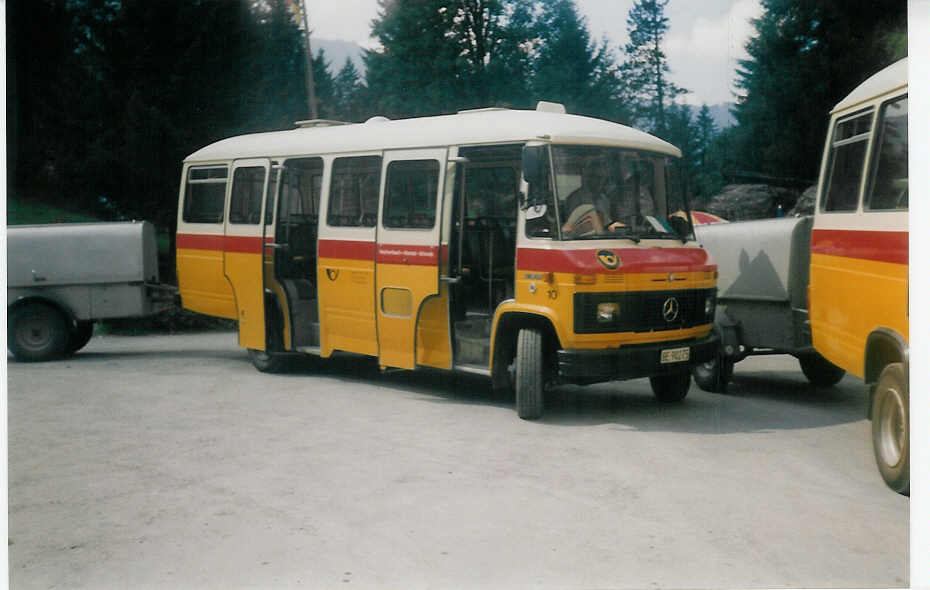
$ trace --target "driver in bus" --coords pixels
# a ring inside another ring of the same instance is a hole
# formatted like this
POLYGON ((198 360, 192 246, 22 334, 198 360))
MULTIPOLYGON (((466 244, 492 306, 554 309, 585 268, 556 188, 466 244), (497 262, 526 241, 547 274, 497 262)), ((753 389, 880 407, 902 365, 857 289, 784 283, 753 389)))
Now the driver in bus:
POLYGON ((608 195, 607 172, 602 162, 592 161, 586 164, 581 179, 581 186, 570 194, 565 201, 565 211, 569 212, 568 218, 562 227, 563 232, 579 236, 602 233, 606 228, 612 231, 624 225, 618 221, 611 221, 613 217, 611 210, 611 199, 608 195))

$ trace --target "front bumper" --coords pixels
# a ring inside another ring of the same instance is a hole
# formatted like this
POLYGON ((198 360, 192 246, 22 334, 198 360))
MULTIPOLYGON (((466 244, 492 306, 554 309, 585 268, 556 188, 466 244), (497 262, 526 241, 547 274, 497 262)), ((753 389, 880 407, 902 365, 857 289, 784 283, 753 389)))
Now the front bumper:
POLYGON ((593 383, 603 381, 622 379, 630 379, 675 373, 690 369, 691 366, 711 360, 716 356, 719 346, 718 336, 712 333, 705 338, 679 341, 623 346, 619 348, 591 350, 585 349, 558 350, 557 354, 560 379, 566 382, 575 383, 593 383), (661 354, 663 350, 682 348, 690 348, 689 361, 661 363, 661 354))

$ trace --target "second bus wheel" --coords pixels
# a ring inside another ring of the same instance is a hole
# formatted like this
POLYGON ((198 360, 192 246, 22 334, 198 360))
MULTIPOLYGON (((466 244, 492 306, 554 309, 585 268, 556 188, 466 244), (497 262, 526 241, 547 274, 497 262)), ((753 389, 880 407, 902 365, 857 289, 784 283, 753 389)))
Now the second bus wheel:
POLYGON ((881 373, 873 397, 871 414, 872 426, 873 449, 880 473, 888 486, 900 494, 909 495, 909 385, 907 376, 902 363, 891 363, 881 373))
POLYGON ((62 356, 67 350, 70 335, 66 318, 58 309, 43 303, 29 303, 14 309, 8 316, 8 348, 17 359, 30 362, 50 360, 62 356))
POLYGON ((536 329, 526 328, 519 331, 516 352, 514 381, 517 413, 521 419, 532 420, 540 418, 543 412, 544 398, 545 376, 543 338, 542 332, 536 329))
POLYGON ((283 370, 287 361, 287 357, 285 355, 252 349, 248 349, 248 353, 253 366, 261 372, 270 373, 276 373, 283 370))
POLYGON ((845 370, 833 364, 817 353, 799 356, 798 360, 803 373, 811 384, 817 387, 829 387, 835 385, 842 379, 845 374, 845 370))
POLYGON ((654 394, 657 399, 662 402, 675 402, 683 400, 686 396, 690 388, 691 376, 690 371, 683 371, 683 372, 650 377, 650 384, 654 394))
POLYGON ((695 365, 692 369, 692 375, 699 388, 705 391, 715 393, 726 393, 728 384, 732 377, 734 365, 733 361, 728 359, 720 353, 715 358, 709 361, 695 365))

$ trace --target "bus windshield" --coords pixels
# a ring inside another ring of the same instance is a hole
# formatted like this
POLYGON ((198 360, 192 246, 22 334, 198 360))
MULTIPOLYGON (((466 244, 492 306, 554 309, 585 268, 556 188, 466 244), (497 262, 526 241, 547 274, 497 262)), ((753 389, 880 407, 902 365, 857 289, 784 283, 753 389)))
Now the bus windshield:
POLYGON ((693 239, 687 213, 688 209, 684 198, 678 159, 667 155, 626 149, 585 146, 552 146, 552 154, 556 201, 558 205, 559 233, 562 240, 621 238, 637 241, 644 239, 693 239))

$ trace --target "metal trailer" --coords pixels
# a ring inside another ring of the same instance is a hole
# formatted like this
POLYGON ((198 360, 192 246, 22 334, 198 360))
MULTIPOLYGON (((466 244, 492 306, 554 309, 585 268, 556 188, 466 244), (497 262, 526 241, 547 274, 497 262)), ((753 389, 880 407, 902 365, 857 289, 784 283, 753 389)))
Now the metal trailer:
POLYGON ((159 284, 157 246, 154 225, 144 222, 135 222, 32 225, 7 227, 8 349, 19 361, 43 361, 71 354, 86 345, 93 333, 93 323, 97 320, 151 315, 173 305, 174 288, 159 284))
POLYGON ((807 291, 809 282, 810 244, 813 216, 701 225, 695 227, 697 240, 714 256, 718 266, 718 299, 714 328, 720 338, 721 346, 715 359, 696 366, 693 370, 694 381, 705 391, 725 392, 735 364, 750 355, 769 354, 788 354, 796 357, 806 377, 815 386, 829 386, 838 382, 846 372, 823 359, 813 348, 808 313, 807 291))

